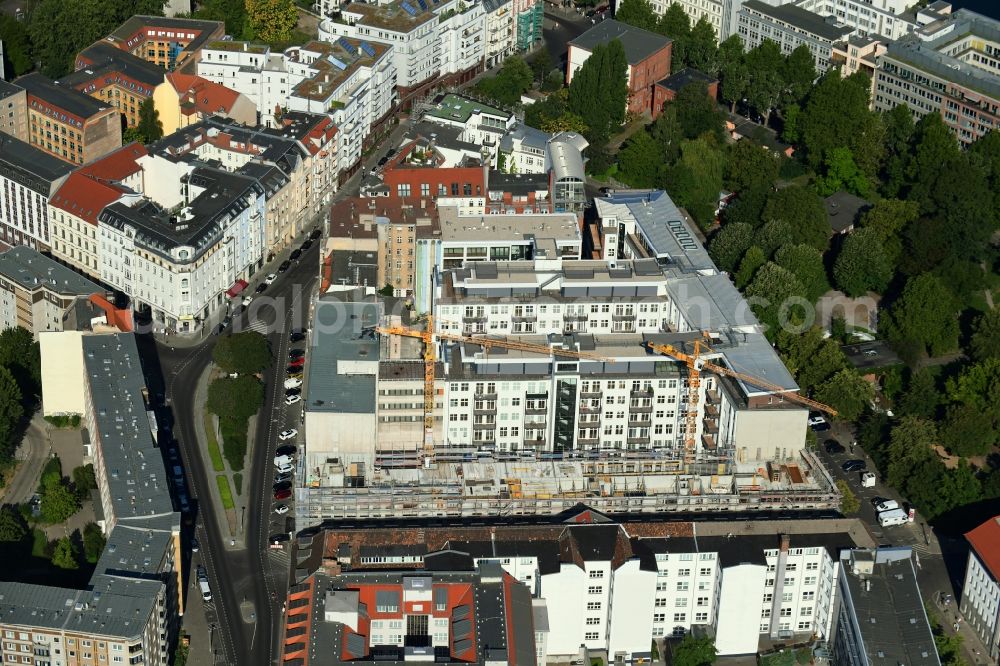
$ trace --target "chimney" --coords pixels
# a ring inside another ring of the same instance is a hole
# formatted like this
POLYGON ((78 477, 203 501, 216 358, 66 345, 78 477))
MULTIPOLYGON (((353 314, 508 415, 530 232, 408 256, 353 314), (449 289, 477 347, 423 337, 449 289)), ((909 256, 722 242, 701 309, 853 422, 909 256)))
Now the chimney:
POLYGON ((790 546, 790 538, 788 534, 780 534, 780 551, 788 553, 790 546))
POLYGON ((244 51, 248 51, 248 42, 244 41, 243 44, 243 49, 244 51))

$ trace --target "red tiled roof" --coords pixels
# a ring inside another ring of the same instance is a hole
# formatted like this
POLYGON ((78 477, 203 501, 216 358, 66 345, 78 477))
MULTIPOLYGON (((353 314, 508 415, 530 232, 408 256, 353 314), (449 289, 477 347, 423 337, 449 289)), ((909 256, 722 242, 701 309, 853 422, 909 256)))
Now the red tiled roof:
POLYGON ((226 86, 210 81, 199 76, 173 72, 166 75, 166 79, 179 95, 182 111, 188 115, 199 113, 209 115, 217 113, 230 113, 240 94, 226 86))
POLYGON ((91 179, 78 171, 71 174, 53 196, 51 200, 52 205, 96 226, 98 222, 97 218, 102 209, 123 195, 123 190, 105 182, 91 179))
POLYGON ((113 181, 119 181, 129 176, 139 172, 141 168, 136 161, 140 157, 148 155, 146 148, 138 143, 131 143, 111 153, 96 161, 77 170, 77 172, 96 180, 113 181))
POLYGON ((965 535, 978 557, 991 573, 994 579, 1000 580, 1000 515, 985 522, 965 535))

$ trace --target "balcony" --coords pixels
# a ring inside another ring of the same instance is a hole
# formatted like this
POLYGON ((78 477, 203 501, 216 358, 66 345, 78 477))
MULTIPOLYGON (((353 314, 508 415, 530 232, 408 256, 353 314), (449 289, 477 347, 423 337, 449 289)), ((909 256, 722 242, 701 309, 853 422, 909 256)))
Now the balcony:
POLYGON ((520 315, 515 315, 511 318, 513 322, 537 322, 537 315, 533 314, 522 314, 520 315))
POLYGON ((627 437, 627 443, 630 444, 643 445, 649 445, 651 440, 649 436, 638 436, 636 437, 627 437))
POLYGON ((649 427, 651 424, 651 417, 647 414, 635 414, 633 413, 629 415, 628 424, 631 427, 649 427))
POLYGON ((543 433, 539 435, 534 431, 526 431, 522 441, 525 446, 543 447, 545 442, 543 433))
POLYGON ((599 445, 599 438, 592 438, 578 437, 577 441, 578 445, 583 446, 595 446, 599 445))
POLYGON ((495 401, 497 398, 497 394, 495 388, 491 391, 487 390, 475 392, 474 397, 475 401, 495 401))
POLYGON ((706 418, 703 422, 703 432, 711 434, 717 434, 719 430, 718 420, 706 418))
POLYGON ((581 398, 596 398, 598 399, 602 397, 602 392, 598 389, 590 389, 586 391, 581 391, 579 394, 581 398))
POLYGON ((563 315, 564 321, 588 321, 589 315, 585 313, 567 313, 563 315))
POLYGON ((631 397, 653 397, 653 390, 651 386, 646 388, 638 389, 633 389, 629 392, 631 397))
POLYGON ((629 321, 635 319, 635 313, 613 313, 612 316, 612 320, 617 321, 629 321))
POLYGON ((703 444, 707 449, 712 450, 716 450, 716 440, 713 434, 702 434, 702 440, 703 444))
POLYGON ((548 408, 545 405, 541 406, 525 407, 525 414, 534 415, 546 415, 548 412, 548 408))
POLYGON ((721 401, 721 397, 719 391, 716 389, 709 389, 705 391, 706 396, 707 404, 718 405, 721 401))
POLYGON ((720 412, 717 405, 713 404, 706 404, 705 409, 705 413, 706 417, 717 418, 720 412))
POLYGON ((484 313, 480 315, 464 315, 462 318, 463 323, 470 323, 485 322, 487 321, 487 317, 484 313))
POLYGON ((653 409, 653 405, 630 405, 630 413, 643 414, 647 414, 651 413, 653 409))
POLYGON ((601 413, 602 409, 602 405, 592 405, 580 403, 579 409, 581 413, 601 413))
POLYGON ((479 422, 477 423, 473 423, 473 428, 476 430, 492 430, 496 428, 496 422, 479 422))
POLYGON ((474 406, 474 414, 478 415, 483 414, 495 414, 497 410, 495 399, 494 401, 485 401, 480 405, 474 406))

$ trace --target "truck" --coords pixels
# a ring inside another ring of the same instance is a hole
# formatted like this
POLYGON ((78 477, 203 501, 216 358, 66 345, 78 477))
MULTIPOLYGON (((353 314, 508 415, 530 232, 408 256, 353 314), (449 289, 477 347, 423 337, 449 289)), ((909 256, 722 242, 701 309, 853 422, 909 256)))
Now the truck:
POLYGON ((861 486, 866 488, 870 487, 874 487, 876 484, 876 475, 872 472, 867 471, 861 473, 860 479, 861 483, 861 486))
POLYGON ((207 580, 199 580, 199 585, 202 595, 203 601, 208 602, 212 602, 212 593, 209 584, 207 580))
POLYGON ((883 512, 878 515, 878 521, 880 526, 883 527, 901 525, 909 522, 907 513, 901 509, 898 508, 883 512))

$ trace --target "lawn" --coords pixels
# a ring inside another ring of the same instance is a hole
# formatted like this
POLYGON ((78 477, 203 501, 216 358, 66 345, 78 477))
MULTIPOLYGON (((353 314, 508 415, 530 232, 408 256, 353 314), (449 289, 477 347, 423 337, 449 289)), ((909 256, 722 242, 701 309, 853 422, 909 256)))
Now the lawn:
POLYGON ((235 507, 231 489, 228 480, 225 475, 217 475, 216 478, 219 491, 222 503, 225 509, 234 509, 235 507))
POLYGON ((32 529, 32 547, 31 552, 32 556, 44 559, 49 559, 47 551, 49 542, 44 531, 37 529, 32 529))
POLYGON ((208 440, 208 449, 214 471, 221 472, 225 470, 223 459, 216 438, 211 414, 206 412, 204 420, 206 433, 208 440))

